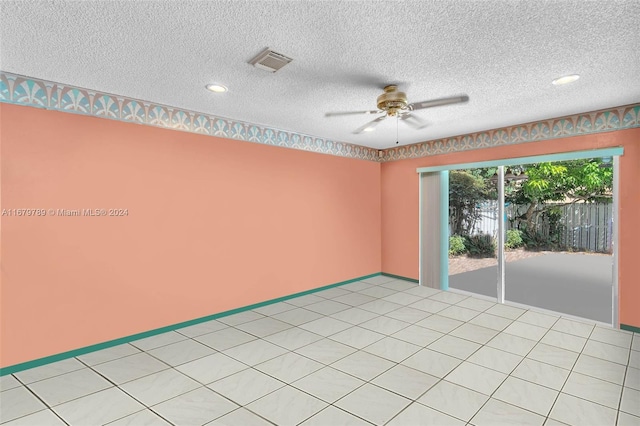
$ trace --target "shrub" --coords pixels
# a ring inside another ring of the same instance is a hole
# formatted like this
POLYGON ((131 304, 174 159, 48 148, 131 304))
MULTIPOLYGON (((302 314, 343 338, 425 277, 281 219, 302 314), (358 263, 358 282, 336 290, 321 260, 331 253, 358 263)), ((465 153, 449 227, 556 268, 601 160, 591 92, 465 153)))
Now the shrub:
POLYGON ((533 231, 525 230, 522 234, 522 238, 525 248, 529 250, 550 250, 554 248, 554 243, 550 237, 538 231, 533 231))
POLYGON ((452 235, 449 240, 449 255, 452 256, 458 255, 466 253, 467 249, 465 245, 465 238, 457 235, 452 235))
POLYGON ((492 236, 488 234, 481 234, 483 235, 466 236, 465 246, 468 248, 469 255, 479 257, 494 257, 495 255, 496 244, 492 236))
POLYGON ((521 247, 524 243, 522 236, 522 231, 515 229, 510 229, 506 231, 506 237, 505 248, 512 249, 516 248, 521 247))

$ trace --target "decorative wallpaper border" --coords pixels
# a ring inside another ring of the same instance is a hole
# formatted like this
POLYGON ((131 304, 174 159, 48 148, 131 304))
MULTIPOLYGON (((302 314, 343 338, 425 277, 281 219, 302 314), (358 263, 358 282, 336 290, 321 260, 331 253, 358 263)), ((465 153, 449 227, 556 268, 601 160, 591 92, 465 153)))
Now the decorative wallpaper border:
POLYGON ((0 70, 0 102, 23 105, 79 114, 188 132, 315 152, 372 161, 380 161, 377 149, 296 133, 215 116, 110 94, 13 74, 0 70))
POLYGON ((454 152, 539 141, 634 128, 640 127, 640 104, 619 107, 529 123, 452 137, 391 148, 384 151, 383 162, 417 158, 454 152))
POLYGON ((36 107, 176 130, 339 156, 378 162, 395 161, 490 147, 531 142, 640 127, 640 103, 597 111, 463 135, 396 147, 380 151, 376 149, 253 124, 115 95, 18 75, 0 71, 0 102, 36 107))

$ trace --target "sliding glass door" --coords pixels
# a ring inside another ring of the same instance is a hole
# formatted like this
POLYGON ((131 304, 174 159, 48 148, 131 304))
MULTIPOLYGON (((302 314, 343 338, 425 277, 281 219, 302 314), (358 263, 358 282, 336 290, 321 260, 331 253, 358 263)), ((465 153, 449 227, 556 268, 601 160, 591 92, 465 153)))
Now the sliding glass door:
POLYGON ((617 326, 617 207, 616 202, 618 156, 623 154, 621 147, 608 149, 467 164, 437 166, 418 169, 420 176, 420 283, 431 287, 469 292, 495 299, 500 303, 511 303, 535 307, 617 326))
POLYGON ((506 168, 505 185, 508 203, 505 242, 505 297, 508 301, 611 324, 613 312, 612 300, 614 291, 613 268, 613 173, 613 162, 611 158, 588 158, 556 162, 541 162, 524 165, 512 165, 506 168))
POLYGON ((448 244, 448 278, 450 288, 487 296, 493 298, 497 298, 498 254, 497 246, 499 217, 497 167, 456 170, 449 173, 448 244))

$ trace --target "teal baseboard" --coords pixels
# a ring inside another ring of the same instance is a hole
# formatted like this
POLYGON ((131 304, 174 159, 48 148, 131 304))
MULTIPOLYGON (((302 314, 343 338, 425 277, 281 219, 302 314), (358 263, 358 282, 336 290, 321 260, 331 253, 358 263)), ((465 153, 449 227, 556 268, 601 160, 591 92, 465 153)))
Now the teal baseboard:
POLYGON ((380 275, 408 281, 416 283, 419 283, 419 280, 417 279, 410 278, 397 275, 383 272, 380 275))
POLYGON ((640 327, 637 327, 629 325, 624 324, 620 324, 620 329, 637 333, 640 333, 640 327))
POLYGON ((148 331, 89 346, 45 357, 6 367, 0 369, 0 377, 6 375, 74 357, 148 337, 223 317, 273 304, 309 294, 344 285, 365 279, 381 275, 379 272, 344 281, 289 295, 215 314, 171 325, 148 331))

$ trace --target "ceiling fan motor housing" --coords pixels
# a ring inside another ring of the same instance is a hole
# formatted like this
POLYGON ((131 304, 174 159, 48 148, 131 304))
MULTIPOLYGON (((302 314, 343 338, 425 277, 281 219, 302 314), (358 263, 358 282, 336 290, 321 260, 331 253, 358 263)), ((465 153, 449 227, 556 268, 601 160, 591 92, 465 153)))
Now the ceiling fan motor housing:
POLYGON ((385 111, 391 116, 395 116, 398 111, 406 108, 408 104, 407 98, 405 93, 397 91, 397 85, 389 85, 384 88, 384 93, 377 97, 377 105, 378 109, 385 111))

